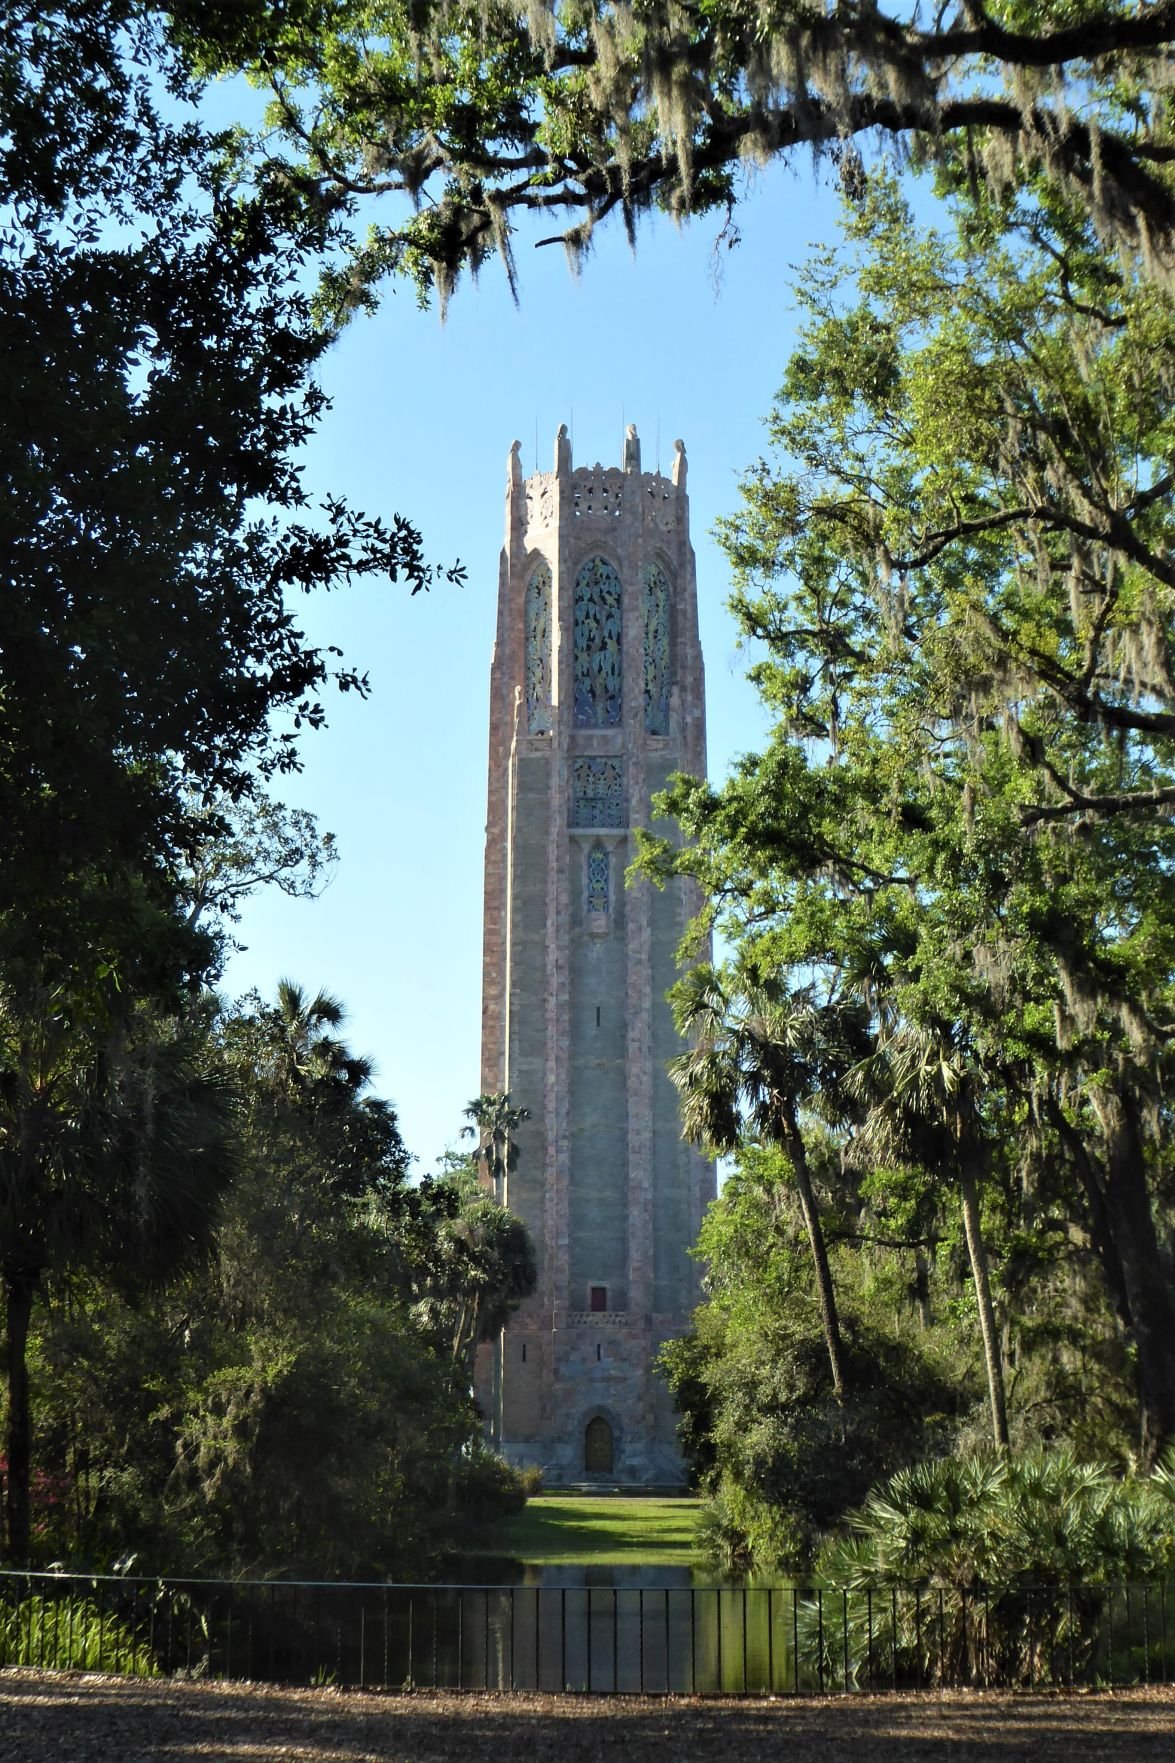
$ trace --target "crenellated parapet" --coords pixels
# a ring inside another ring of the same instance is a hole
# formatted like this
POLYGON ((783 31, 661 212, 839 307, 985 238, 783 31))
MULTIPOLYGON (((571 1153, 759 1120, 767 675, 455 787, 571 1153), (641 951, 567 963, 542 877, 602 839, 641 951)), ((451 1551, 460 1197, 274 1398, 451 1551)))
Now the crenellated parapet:
POLYGON ((507 490, 511 502, 509 523, 520 535, 555 528, 564 518, 607 523, 633 519, 643 525, 652 524, 667 533, 687 527, 688 514, 685 508, 686 457, 683 442, 675 441, 675 459, 670 476, 640 470, 640 447, 634 426, 628 425, 621 466, 607 467, 599 463, 574 468, 565 424, 561 426, 555 445, 554 470, 523 477, 519 461, 519 442, 514 443, 509 457, 507 490))

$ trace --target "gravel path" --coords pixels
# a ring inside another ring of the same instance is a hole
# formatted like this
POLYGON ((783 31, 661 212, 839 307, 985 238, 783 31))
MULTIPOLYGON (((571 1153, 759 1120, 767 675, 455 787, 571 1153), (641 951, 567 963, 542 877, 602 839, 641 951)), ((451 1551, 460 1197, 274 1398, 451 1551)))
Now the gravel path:
POLYGON ((220 1759, 230 1763, 465 1763, 526 1759, 541 1763, 590 1763, 628 1756, 636 1763, 753 1763, 777 1757, 787 1763, 1100 1763, 1170 1763, 1175 1756, 1175 1689, 1047 1697, 965 1694, 733 1702, 526 1696, 391 1696, 253 1685, 189 1684, 0 1670, 0 1759, 10 1763, 188 1763, 189 1759, 220 1759))

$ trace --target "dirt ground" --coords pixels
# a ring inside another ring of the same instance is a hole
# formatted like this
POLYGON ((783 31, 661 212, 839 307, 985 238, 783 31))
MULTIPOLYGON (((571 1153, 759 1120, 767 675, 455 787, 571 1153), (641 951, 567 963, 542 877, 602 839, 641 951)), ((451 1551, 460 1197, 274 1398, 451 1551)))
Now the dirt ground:
POLYGON ((534 1759, 538 1763, 588 1763, 627 1756, 644 1763, 749 1763, 777 1757, 791 1763, 1085 1763, 1172 1763, 1175 1758, 1175 1688, 1049 1697, 965 1694, 735 1702, 482 1695, 394 1696, 324 1690, 288 1690, 268 1686, 149 1682, 74 1674, 51 1675, 0 1670, 0 1759, 8 1763, 186 1763, 190 1759, 220 1759, 230 1763, 474 1763, 479 1759, 534 1759))

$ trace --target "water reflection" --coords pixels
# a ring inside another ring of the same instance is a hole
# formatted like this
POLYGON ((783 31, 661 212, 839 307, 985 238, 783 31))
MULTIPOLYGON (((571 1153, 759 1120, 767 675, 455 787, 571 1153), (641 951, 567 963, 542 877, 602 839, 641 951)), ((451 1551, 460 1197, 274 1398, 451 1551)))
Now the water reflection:
POLYGON ((716 1585, 709 1571, 687 1567, 519 1565, 510 1580, 437 1592, 431 1616, 441 1640, 442 1679, 495 1688, 527 1687, 619 1693, 770 1693, 795 1688, 809 1673, 796 1671, 794 1635, 798 1604, 790 1588, 739 1581, 716 1585))

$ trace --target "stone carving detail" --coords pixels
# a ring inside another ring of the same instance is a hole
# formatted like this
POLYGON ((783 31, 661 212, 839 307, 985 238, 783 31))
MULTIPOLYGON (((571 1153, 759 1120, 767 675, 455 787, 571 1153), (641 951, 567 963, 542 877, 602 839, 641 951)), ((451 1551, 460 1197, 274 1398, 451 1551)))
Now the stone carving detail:
POLYGON ((610 860, 608 852, 602 843, 596 842, 587 853, 587 910, 589 914, 607 915, 610 905, 610 860))
POLYGON ((623 514, 624 478, 622 471, 597 466, 576 471, 572 479, 572 510, 575 516, 595 515, 618 518, 623 514))
POLYGON ((675 455, 672 470, 672 482, 681 491, 685 491, 687 478, 687 460, 684 442, 677 438, 674 442, 675 455))
POLYGON ((554 474, 537 473, 524 481, 523 488, 525 499, 525 521, 529 526, 546 527, 555 524, 557 507, 557 480, 554 474))
POLYGON ((577 574, 574 591, 573 669, 574 677, 574 726, 584 728, 618 726, 621 720, 621 582, 614 568, 603 557, 587 559, 577 574))
POLYGON ((552 668, 551 570, 547 563, 543 562, 536 567, 527 585, 525 601, 525 630, 527 729, 530 734, 549 733, 552 728, 551 688, 552 668))
POLYGON ((622 758, 581 758, 573 760, 573 781, 570 825, 574 827, 621 827, 627 825, 626 806, 624 796, 624 771, 622 758))
POLYGON ((635 425, 629 424, 626 428, 623 451, 623 469, 626 474, 631 473, 640 474, 641 468, 641 461, 640 444, 635 425))
POLYGON ((665 575, 657 564, 648 564, 642 571, 644 686, 644 711, 646 732, 656 735, 668 735, 669 717, 671 674, 670 657, 670 592, 665 575))

